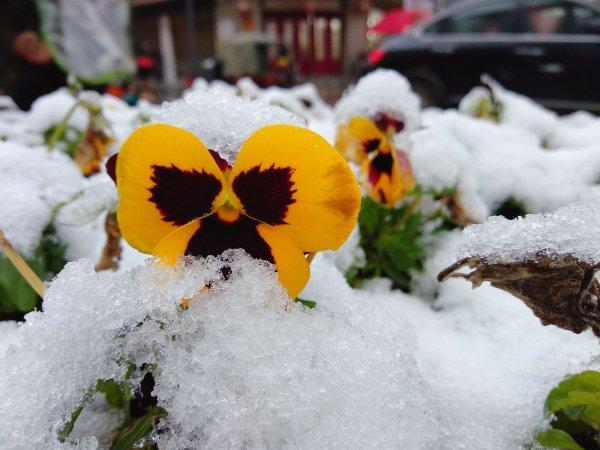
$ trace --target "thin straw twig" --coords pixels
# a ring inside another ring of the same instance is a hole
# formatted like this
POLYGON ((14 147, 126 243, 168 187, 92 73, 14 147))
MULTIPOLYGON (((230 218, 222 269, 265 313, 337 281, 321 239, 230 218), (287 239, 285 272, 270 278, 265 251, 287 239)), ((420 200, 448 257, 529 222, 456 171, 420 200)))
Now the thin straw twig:
POLYGON ((10 243, 0 228, 0 247, 16 269, 30 285, 39 296, 43 297, 45 291, 45 287, 42 281, 10 243))

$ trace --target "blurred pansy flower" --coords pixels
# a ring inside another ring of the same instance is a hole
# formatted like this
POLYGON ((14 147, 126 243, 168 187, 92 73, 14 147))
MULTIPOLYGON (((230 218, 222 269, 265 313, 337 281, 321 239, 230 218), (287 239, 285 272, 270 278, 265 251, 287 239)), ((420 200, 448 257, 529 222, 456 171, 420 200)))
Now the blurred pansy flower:
POLYGON ((393 134, 403 129, 403 123, 383 114, 377 116, 379 123, 363 117, 352 117, 348 124, 340 124, 337 131, 336 140, 336 147, 347 159, 356 163, 361 169, 363 183, 370 197, 377 202, 393 206, 415 187, 415 183, 409 160, 405 152, 394 148, 392 141, 393 134))
POLYGON ((84 175, 91 175, 99 172, 102 160, 106 155, 108 151, 108 147, 114 143, 114 139, 108 134, 101 129, 89 127, 80 141, 77 146, 75 154, 75 162, 84 175))
POLYGON ((276 267, 279 280, 292 298, 296 298, 307 282, 310 274, 305 254, 338 247, 345 241, 355 225, 360 204, 360 191, 354 177, 345 160, 322 137, 306 129, 287 125, 272 125, 259 129, 244 142, 232 167, 191 133, 171 125, 154 124, 139 127, 123 145, 116 161, 108 165, 114 169, 120 201, 117 214, 123 236, 132 246, 145 253, 150 253, 173 265, 181 255, 201 256, 218 255, 229 249, 242 248, 253 257, 273 263, 276 267))

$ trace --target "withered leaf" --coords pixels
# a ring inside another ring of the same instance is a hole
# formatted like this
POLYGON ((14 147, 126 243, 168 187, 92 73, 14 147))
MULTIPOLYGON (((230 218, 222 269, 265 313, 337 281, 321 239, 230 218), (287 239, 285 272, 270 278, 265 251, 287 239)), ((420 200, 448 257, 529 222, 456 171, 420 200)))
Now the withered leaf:
POLYGON ((600 264, 594 265, 580 260, 570 255, 550 255, 538 254, 535 258, 523 261, 489 262, 477 257, 464 258, 440 272, 437 278, 440 282, 452 277, 464 278, 472 283, 473 287, 479 287, 484 280, 490 282, 492 286, 507 291, 523 301, 541 321, 543 325, 554 325, 578 334, 591 327, 595 335, 600 337, 600 307, 598 303, 600 296, 600 284, 594 274, 600 268, 600 264), (474 270, 468 273, 458 272, 465 266, 474 270))

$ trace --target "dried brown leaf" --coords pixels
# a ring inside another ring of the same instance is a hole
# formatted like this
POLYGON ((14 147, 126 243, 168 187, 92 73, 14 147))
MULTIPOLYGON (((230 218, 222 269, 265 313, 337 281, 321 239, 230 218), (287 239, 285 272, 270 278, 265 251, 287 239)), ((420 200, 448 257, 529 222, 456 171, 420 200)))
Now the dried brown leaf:
POLYGON ((600 284, 594 274, 600 267, 577 259, 569 255, 559 255, 551 256, 539 254, 535 259, 522 261, 488 262, 481 258, 473 257, 463 259, 443 270, 437 277, 440 282, 453 277, 464 278, 472 283, 473 287, 478 287, 486 280, 493 286, 510 293, 523 301, 541 321, 543 325, 551 324, 576 333, 580 333, 590 327, 596 335, 600 337, 600 307, 598 303, 600 296, 600 284), (465 266, 474 270, 468 273, 458 271, 465 266))

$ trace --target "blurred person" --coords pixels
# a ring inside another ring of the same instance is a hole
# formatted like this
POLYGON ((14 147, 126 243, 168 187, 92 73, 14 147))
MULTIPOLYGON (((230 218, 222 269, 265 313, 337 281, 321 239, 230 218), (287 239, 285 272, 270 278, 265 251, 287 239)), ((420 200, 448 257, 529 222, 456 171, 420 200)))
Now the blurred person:
POLYGON ((33 101, 40 96, 49 93, 66 84, 66 73, 54 62, 51 52, 43 40, 40 31, 40 22, 37 8, 33 1, 27 0, 3 0, 8 32, 7 47, 3 50, 6 54, 6 70, 9 72, 6 91, 20 108, 25 110, 29 109, 33 101))

